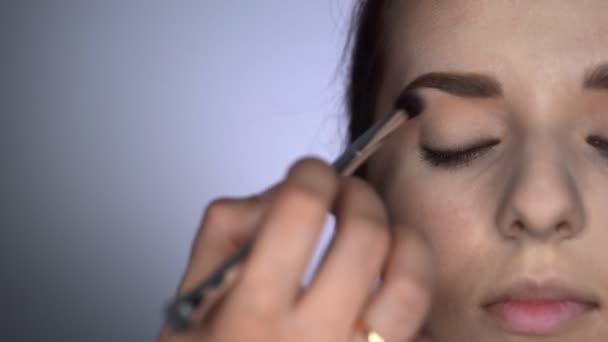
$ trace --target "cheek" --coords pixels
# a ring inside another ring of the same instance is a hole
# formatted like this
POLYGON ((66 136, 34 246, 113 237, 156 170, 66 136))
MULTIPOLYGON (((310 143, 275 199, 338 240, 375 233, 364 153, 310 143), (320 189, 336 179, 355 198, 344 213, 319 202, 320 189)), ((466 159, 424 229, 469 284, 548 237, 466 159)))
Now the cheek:
POLYGON ((419 231, 427 238, 431 245, 439 263, 440 277, 458 277, 471 268, 471 264, 479 261, 491 244, 492 234, 489 217, 490 208, 483 208, 484 203, 488 202, 483 195, 468 191, 461 191, 456 185, 442 184, 438 182, 403 179, 387 193, 387 206, 394 222, 419 231))
POLYGON ((488 207, 490 201, 482 192, 464 191, 455 184, 450 185, 408 178, 396 183, 385 199, 394 222, 421 232, 431 244, 437 262, 435 291, 433 298, 433 303, 427 324, 430 331, 437 336, 442 336, 448 331, 449 340, 460 341, 470 341, 471 329, 463 327, 472 327, 479 318, 479 297, 484 284, 484 276, 492 277, 493 269, 499 268, 493 263, 499 258, 491 258, 497 254, 495 235, 490 223, 492 208, 488 207))
POLYGON ((583 195, 586 200, 586 218, 584 230, 581 237, 579 237, 579 243, 568 245, 568 252, 575 256, 577 265, 584 265, 587 267, 578 267, 578 269, 587 273, 579 275, 581 279, 589 278, 590 274, 599 278, 597 283, 608 284, 608 269, 602 261, 608 259, 608 223, 608 210, 606 210, 606 203, 608 203, 608 172, 604 175, 594 175, 589 172, 583 176, 578 178, 582 180, 583 185, 581 186, 583 195))

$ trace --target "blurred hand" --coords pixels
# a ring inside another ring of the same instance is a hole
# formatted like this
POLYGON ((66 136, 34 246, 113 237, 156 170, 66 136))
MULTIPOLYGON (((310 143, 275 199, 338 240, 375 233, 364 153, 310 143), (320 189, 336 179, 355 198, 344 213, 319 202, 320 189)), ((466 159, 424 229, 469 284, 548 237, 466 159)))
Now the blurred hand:
POLYGON ((428 248, 413 230, 405 227, 390 227, 384 205, 374 190, 360 179, 339 177, 330 165, 315 159, 305 159, 296 163, 283 181, 260 196, 238 199, 218 199, 208 207, 193 246, 189 263, 178 290, 180 294, 192 288, 249 238, 256 234, 256 241, 248 257, 230 277, 231 288, 212 307, 197 313, 195 325, 186 332, 175 332, 168 326, 164 327, 159 338, 159 342, 231 342, 366 341, 366 329, 374 330, 387 341, 414 341, 428 311, 432 289, 432 263, 428 248), (329 211, 336 216, 336 235, 310 287, 302 290, 301 280, 329 211), (382 272, 382 285, 374 291, 377 277, 382 272))

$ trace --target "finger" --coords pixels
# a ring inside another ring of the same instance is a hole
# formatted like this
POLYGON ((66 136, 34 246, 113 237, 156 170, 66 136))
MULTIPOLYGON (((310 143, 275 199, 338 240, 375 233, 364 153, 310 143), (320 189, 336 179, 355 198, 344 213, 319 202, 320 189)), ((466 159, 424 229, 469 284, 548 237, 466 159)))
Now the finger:
POLYGON ((336 222, 336 237, 311 286, 302 299, 301 307, 303 312, 315 313, 312 319, 332 325, 336 332, 345 332, 345 336, 337 336, 335 340, 345 340, 349 335, 353 323, 359 315, 376 281, 388 252, 391 238, 385 208, 380 198, 369 185, 356 178, 345 178, 335 204, 336 222))
POLYGON ((245 298, 238 297, 242 303, 249 302, 253 305, 270 309, 287 303, 292 304, 298 292, 301 279, 315 246, 319 234, 327 217, 328 209, 337 190, 337 175, 331 167, 322 161, 314 159, 304 159, 293 166, 288 174, 286 181, 280 185, 275 194, 263 221, 250 255, 244 267, 242 280, 234 296, 239 296, 237 292, 241 292, 245 298))
MULTIPOLYGON (((196 286, 238 249, 243 243, 251 238, 260 220, 265 207, 276 187, 272 187, 263 194, 240 199, 230 198, 224 198, 215 200, 207 207, 197 234, 193 241, 188 265, 178 287, 178 295, 186 292, 196 286)), ((197 309, 192 318, 193 321, 199 321, 222 299, 226 292, 230 290, 235 282, 241 267, 240 265, 236 265, 227 272, 221 285, 216 289, 207 292, 203 303, 197 309)), ((200 329, 194 328, 187 332, 182 332, 176 335, 169 325, 165 325, 161 331, 158 341, 165 341, 170 337, 188 340, 200 334, 200 329)))
POLYGON ((414 340, 419 332, 430 307, 433 285, 433 258, 427 243, 414 230, 397 227, 392 249, 383 276, 382 283, 377 293, 373 296, 367 309, 364 313, 362 319, 370 328, 377 332, 387 341, 407 341, 414 340))
POLYGON ((253 236, 256 227, 261 218, 263 211, 263 202, 259 195, 243 199, 231 199, 227 198, 215 200, 208 207, 196 236, 193 242, 189 262, 179 287, 178 293, 182 293, 195 286, 249 239, 253 236))

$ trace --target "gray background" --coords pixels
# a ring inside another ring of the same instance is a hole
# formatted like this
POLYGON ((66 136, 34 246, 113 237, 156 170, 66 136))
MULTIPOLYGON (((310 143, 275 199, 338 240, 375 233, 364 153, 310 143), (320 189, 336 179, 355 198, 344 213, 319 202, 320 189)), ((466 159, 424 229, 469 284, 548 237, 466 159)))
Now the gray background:
POLYGON ((302 155, 314 154, 331 160, 343 145, 345 126, 342 96, 344 69, 340 62, 353 0, 238 0, 107 1, 1 1, 2 91, 1 147, 2 158, 1 197, 2 234, 0 239, 1 285, 0 341, 152 341, 161 323, 161 309, 174 290, 188 256, 190 243, 204 208, 212 198, 225 195, 238 196, 260 191, 283 176, 288 165, 302 155))

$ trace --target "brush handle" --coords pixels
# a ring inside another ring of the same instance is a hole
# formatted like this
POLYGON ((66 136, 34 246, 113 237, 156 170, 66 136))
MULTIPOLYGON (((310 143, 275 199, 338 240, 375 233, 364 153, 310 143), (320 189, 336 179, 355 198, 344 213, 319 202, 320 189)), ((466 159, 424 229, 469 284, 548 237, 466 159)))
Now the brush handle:
POLYGON ((171 325, 174 330, 181 331, 187 330, 190 326, 192 321, 192 316, 196 308, 203 303, 205 297, 209 291, 219 288, 224 282, 226 273, 247 256, 253 244, 253 238, 244 244, 210 275, 206 279, 193 289, 175 300, 167 307, 166 314, 167 323, 171 325))
MULTIPOLYGON (((242 246, 195 288, 176 299, 167 306, 166 315, 167 323, 171 325, 174 330, 181 331, 187 330, 191 324, 194 311, 203 303, 210 291, 218 289, 225 283, 226 273, 247 256, 253 244, 253 238, 242 246)), ((334 169, 343 176, 349 176, 374 152, 379 148, 380 142, 400 125, 406 119, 403 111, 396 112, 380 120, 353 142, 332 164, 334 169)))
MULTIPOLYGON (((250 239, 233 254, 201 283, 197 286, 168 305, 166 313, 167 322, 172 326, 174 330, 181 331, 187 330, 190 326, 192 321, 192 316, 196 308, 202 304, 208 292, 217 289, 223 285, 224 279, 227 272, 247 256, 253 244, 253 239, 250 239)), ((349 165, 348 161, 353 160, 355 156, 354 151, 346 151, 349 153, 345 153, 332 164, 336 170, 344 169, 349 165)))

